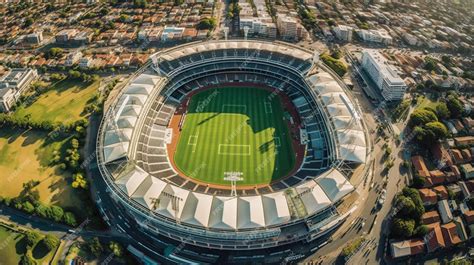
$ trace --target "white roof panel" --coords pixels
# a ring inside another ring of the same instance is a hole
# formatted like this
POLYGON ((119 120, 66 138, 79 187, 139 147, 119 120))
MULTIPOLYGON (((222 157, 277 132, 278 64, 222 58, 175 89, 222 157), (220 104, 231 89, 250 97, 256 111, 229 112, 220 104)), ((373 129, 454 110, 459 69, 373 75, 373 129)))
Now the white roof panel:
POLYGON ((238 199, 234 197, 215 197, 212 204, 211 213, 209 223, 209 227, 213 228, 224 229, 237 229, 237 205, 238 199))
POLYGON ((238 202, 237 225, 239 229, 251 228, 264 227, 265 223, 264 213, 262 200, 261 196, 246 196, 244 197, 239 197, 238 202))
POLYGON ((262 198, 264 212, 265 216, 266 226, 276 225, 290 221, 291 217, 287 201, 284 192, 279 192, 273 193, 263 195, 262 198))
POLYGON ((321 187, 314 181, 310 180, 302 184, 296 188, 297 191, 300 196, 301 200, 302 200, 308 214, 311 215, 319 211, 324 209, 330 205, 331 205, 331 200, 326 195, 323 191, 321 187))
POLYGON ((182 215, 181 216, 181 221, 187 223, 200 226, 207 227, 209 222, 213 197, 210 195, 192 192, 189 195, 184 206, 182 215))
POLYGON ((158 199, 162 191, 166 187, 167 183, 157 178, 152 176, 147 176, 144 180, 134 193, 132 197, 136 201, 151 210, 155 210, 155 206, 157 206, 158 199))
POLYGON ((177 219, 181 218, 181 214, 182 214, 185 203, 190 192, 189 191, 170 184, 168 184, 163 190, 160 195, 159 200, 159 205, 157 208, 156 212, 165 216, 172 218, 177 219))
POLYGON ((354 188, 346 178, 337 170, 334 169, 329 172, 323 176, 319 177, 316 181, 330 200, 334 203, 346 195, 354 190, 354 188))
POLYGON ((104 156, 104 162, 107 163, 124 157, 127 155, 128 145, 129 147, 129 142, 120 142, 122 143, 111 144, 113 145, 106 146, 103 148, 104 156))
POLYGON ((145 171, 140 168, 136 166, 135 168, 131 170, 127 173, 122 176, 119 177, 115 182, 120 189, 127 193, 128 196, 131 196, 148 175, 145 171))

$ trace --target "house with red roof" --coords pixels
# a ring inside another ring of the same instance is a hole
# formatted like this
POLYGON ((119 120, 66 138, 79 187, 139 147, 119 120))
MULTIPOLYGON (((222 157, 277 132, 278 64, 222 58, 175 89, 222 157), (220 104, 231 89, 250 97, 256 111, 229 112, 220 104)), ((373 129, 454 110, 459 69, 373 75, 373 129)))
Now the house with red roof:
POLYGON ((445 243, 441 229, 439 223, 435 223, 427 225, 428 229, 428 233, 424 236, 424 241, 426 245, 428 253, 434 252, 435 251, 440 248, 444 248, 446 246, 445 243))
POLYGON ((432 189, 428 188, 418 189, 420 196, 422 200, 424 205, 433 205, 437 203, 438 202, 437 195, 432 189))
POLYGON ((435 210, 433 211, 426 212, 422 215, 421 220, 422 224, 426 225, 435 223, 439 223, 440 222, 440 218, 439 213, 435 210))

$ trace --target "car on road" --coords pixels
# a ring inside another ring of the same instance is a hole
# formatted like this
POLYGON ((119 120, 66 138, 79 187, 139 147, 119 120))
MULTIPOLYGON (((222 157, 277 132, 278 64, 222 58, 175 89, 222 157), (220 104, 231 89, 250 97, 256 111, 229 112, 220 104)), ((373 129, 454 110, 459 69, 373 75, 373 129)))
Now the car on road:
POLYGON ((386 189, 383 189, 377 202, 378 204, 379 209, 381 208, 384 203, 386 199, 386 189))

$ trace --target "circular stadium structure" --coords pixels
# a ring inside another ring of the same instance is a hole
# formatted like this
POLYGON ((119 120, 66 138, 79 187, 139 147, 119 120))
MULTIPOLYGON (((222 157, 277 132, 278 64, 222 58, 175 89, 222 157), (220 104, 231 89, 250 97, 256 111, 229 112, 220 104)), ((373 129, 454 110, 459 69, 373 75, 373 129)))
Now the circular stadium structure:
POLYGON ((98 165, 112 198, 126 215, 134 219, 143 232, 167 238, 198 248, 224 250, 259 250, 282 246, 298 242, 310 242, 332 231, 340 225, 350 212, 350 197, 355 194, 354 172, 364 171, 369 152, 367 134, 358 107, 340 79, 318 60, 318 54, 287 43, 243 40, 189 43, 156 53, 132 78, 112 103, 103 118, 97 141, 98 165))

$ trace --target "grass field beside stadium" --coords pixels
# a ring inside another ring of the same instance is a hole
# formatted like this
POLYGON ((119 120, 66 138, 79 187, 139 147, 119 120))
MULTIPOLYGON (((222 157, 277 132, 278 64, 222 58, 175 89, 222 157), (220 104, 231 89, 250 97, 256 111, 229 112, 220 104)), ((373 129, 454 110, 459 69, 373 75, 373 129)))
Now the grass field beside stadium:
POLYGON ((203 91, 193 96, 188 106, 188 112, 185 118, 174 159, 177 167, 189 177, 211 184, 230 185, 229 181, 224 181, 224 173, 233 171, 242 172, 244 180, 239 182, 238 185, 246 185, 267 184, 288 174, 295 165, 295 156, 289 136, 289 132, 284 116, 284 111, 279 97, 266 90, 249 87, 233 87, 231 88, 218 88, 203 91))

